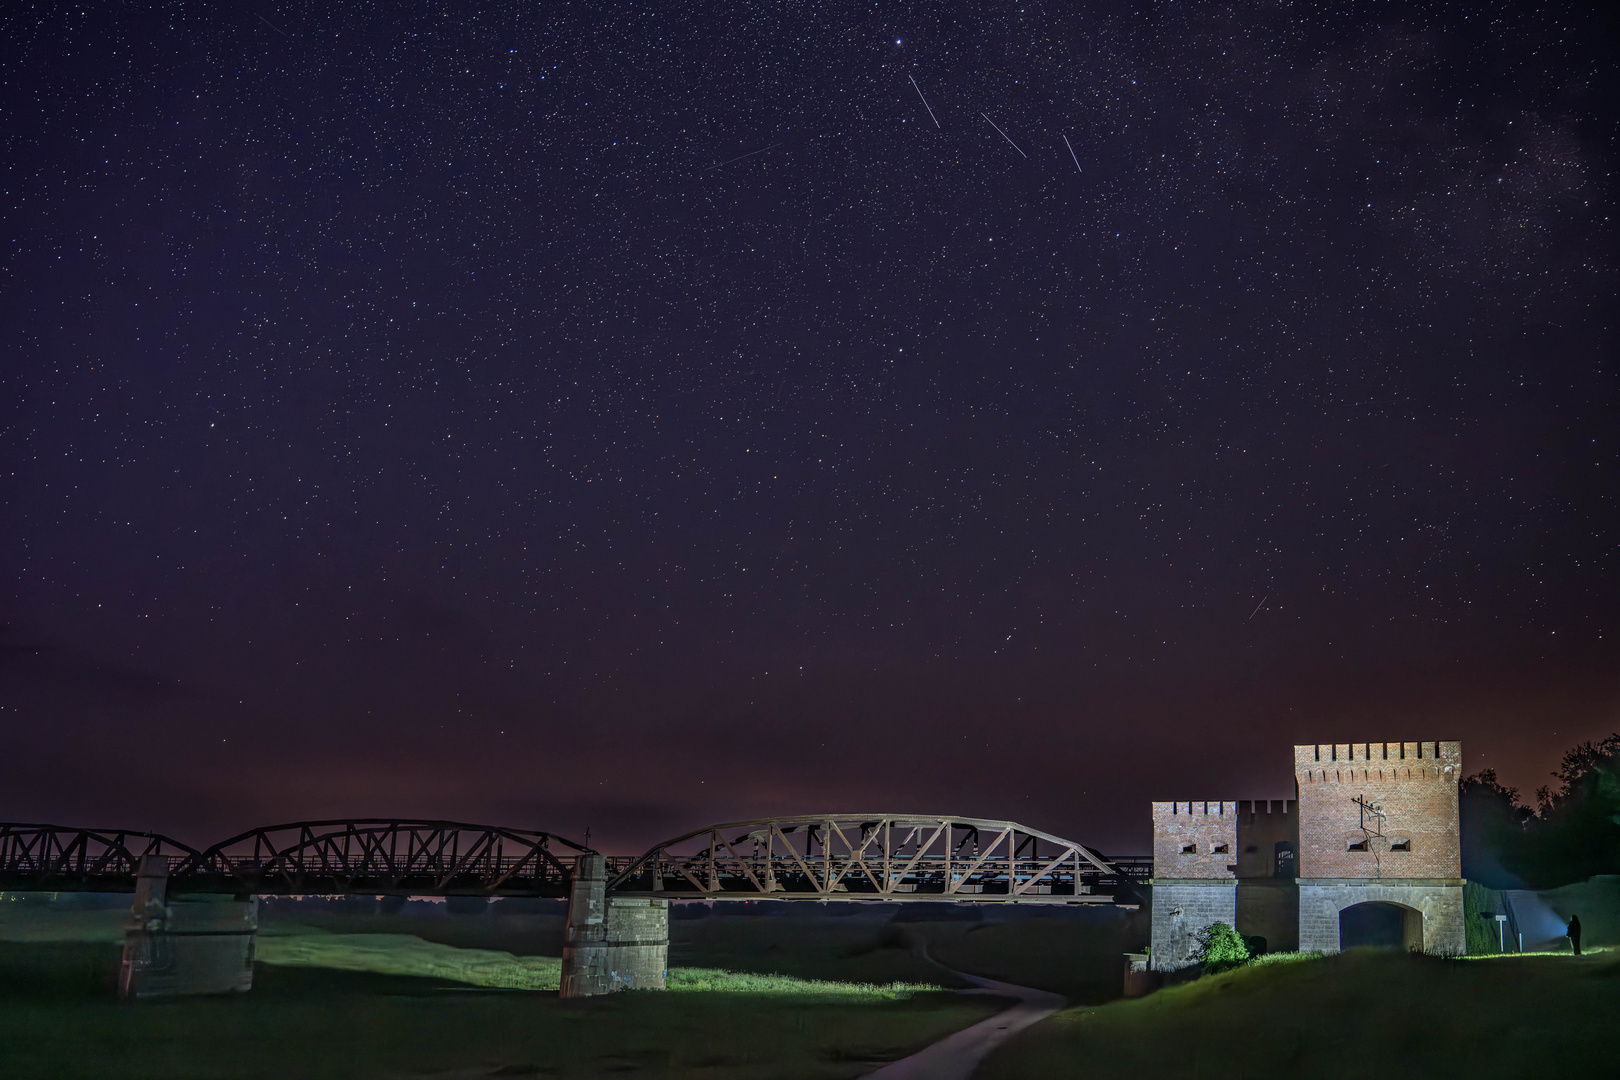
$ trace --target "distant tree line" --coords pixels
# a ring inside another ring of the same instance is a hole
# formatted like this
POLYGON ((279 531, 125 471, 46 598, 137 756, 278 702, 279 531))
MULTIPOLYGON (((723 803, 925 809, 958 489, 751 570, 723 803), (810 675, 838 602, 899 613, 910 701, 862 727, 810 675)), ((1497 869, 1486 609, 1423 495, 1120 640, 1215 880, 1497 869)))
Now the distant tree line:
POLYGON ((1602 874, 1620 874, 1620 732, 1597 742, 1583 742, 1567 752, 1554 775, 1559 784, 1538 789, 1534 808, 1521 803, 1518 790, 1501 785, 1493 768, 1465 778, 1460 784, 1463 876, 1494 888, 1554 888, 1602 874))

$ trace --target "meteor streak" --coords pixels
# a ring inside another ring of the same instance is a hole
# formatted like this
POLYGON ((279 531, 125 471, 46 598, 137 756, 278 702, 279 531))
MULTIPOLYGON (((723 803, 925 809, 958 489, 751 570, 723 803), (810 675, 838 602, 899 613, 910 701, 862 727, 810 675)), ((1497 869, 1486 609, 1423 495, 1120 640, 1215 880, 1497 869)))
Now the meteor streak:
POLYGON ((1029 156, 1023 152, 1010 138, 1006 133, 989 118, 987 114, 981 111, 981 115, 1010 145, 1026 159, 1029 156))
POLYGON ((734 157, 707 167, 703 171, 719 167, 765 152, 769 150, 784 145, 780 142, 769 146, 734 157))
POLYGON ((1069 150, 1077 168, 1077 172, 1083 172, 1077 157, 1066 135, 1064 135, 1063 138, 1066 146, 1069 150))
POLYGON ((940 124, 932 110, 923 93, 913 77, 908 75, 911 82, 936 126, 937 129, 940 128, 940 124))

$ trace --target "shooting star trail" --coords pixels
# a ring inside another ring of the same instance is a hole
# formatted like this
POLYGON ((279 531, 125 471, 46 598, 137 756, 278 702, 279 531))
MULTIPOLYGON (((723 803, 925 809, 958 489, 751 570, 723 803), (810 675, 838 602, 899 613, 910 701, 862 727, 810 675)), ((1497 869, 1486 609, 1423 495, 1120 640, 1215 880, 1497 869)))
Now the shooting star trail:
POLYGON ((261 15, 257 15, 256 17, 278 33, 285 37, 291 38, 291 36, 272 23, 261 15))
POLYGON ((1246 621, 1252 621, 1253 618, 1264 605, 1269 598, 1269 593, 1265 594, 1265 595, 1246 621))
POLYGON ((1027 160, 1027 155, 1010 138, 1007 134, 994 123, 985 113, 981 111, 981 115, 1000 135, 1018 152, 1027 160))
POLYGON ((913 77, 908 76, 929 114, 936 126, 936 129, 940 128, 940 124, 932 110, 923 93, 913 77))
POLYGON ((706 171, 750 157, 754 156, 783 145, 779 142, 769 146, 734 157, 707 167, 701 171, 706 171))
POLYGON ((1066 135, 1063 138, 1066 145, 1077 168, 1077 172, 1083 172, 1077 157, 1066 135))

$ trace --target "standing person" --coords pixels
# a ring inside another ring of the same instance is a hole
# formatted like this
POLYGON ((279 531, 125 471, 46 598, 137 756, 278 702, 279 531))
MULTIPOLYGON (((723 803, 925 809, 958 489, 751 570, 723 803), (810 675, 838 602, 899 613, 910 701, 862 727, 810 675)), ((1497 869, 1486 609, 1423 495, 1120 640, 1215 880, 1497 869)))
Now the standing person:
POLYGON ((1577 956, 1581 955, 1581 925, 1578 915, 1573 915, 1566 926, 1566 933, 1573 945, 1573 953, 1577 956))

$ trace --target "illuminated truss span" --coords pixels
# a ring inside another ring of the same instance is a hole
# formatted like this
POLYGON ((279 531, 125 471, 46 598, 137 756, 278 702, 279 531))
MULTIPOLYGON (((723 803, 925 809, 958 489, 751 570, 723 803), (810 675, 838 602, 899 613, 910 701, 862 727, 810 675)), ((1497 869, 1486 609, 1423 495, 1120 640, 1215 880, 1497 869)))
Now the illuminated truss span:
POLYGON ((1113 903, 1115 890, 1129 887, 1135 875, 1077 843, 1006 821, 932 816, 871 814, 770 818, 708 827, 665 842, 635 860, 617 860, 608 888, 619 893, 648 892, 672 898, 820 900, 947 901, 1066 903, 1113 903))
POLYGON ((175 864, 201 855, 197 850, 163 835, 117 829, 84 829, 32 823, 0 823, 0 890, 63 891, 132 891, 142 855, 163 855, 175 864))
POLYGON ((392 819, 300 822, 251 830, 215 845, 171 871, 171 890, 223 891, 264 894, 324 894, 470 896, 566 896, 573 857, 590 849, 550 833, 443 821, 392 819), (566 849, 564 863, 552 849, 553 843, 566 849))

